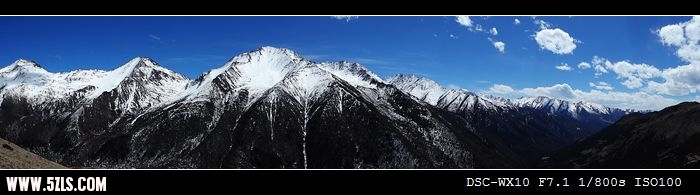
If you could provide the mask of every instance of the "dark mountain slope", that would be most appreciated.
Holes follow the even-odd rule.
[[[700,168],[700,162],[700,113],[700,104],[696,102],[685,102],[680,104],[666,108],[660,111],[643,114],[635,113],[624,117],[612,125],[602,130],[598,133],[564,150],[553,155],[541,166],[548,167],[577,168]]]

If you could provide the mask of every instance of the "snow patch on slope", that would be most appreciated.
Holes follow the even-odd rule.
[[[377,82],[384,82],[381,78],[361,65],[356,63],[351,63],[344,61],[340,62],[328,63],[326,62],[318,64],[317,66],[324,70],[329,72],[337,77],[338,77],[352,85],[356,87],[363,87],[367,88],[376,89],[376,85],[371,83],[373,79]]]
[[[434,81],[421,77],[415,75],[399,74],[386,79],[387,82],[392,84],[401,90],[414,96],[421,100],[426,102],[432,105],[437,105],[439,100],[441,96],[447,92],[447,90]]]

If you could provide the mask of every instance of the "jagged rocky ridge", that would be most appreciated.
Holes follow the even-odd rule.
[[[539,98],[512,100],[472,93],[464,90],[445,89],[436,84],[425,89],[440,89],[424,94],[405,84],[418,77],[406,75],[384,80],[359,64],[347,62],[319,63],[309,61],[288,49],[264,47],[235,57],[227,63],[192,80],[162,67],[149,58],[139,57],[112,71],[80,70],[64,73],[50,73],[32,61],[20,60],[0,70],[0,136],[54,161],[73,167],[142,168],[499,168],[522,167],[546,152],[562,147],[601,128],[625,112],[594,105]]]
[[[490,142],[476,135],[468,123],[458,120],[445,111],[425,105],[390,85],[361,65],[347,62],[327,63],[316,63],[305,60],[291,50],[268,47],[263,48],[236,56],[223,66],[208,72],[193,81],[160,66],[148,58],[137,58],[112,71],[82,70],[65,73],[49,73],[33,62],[20,60],[0,71],[2,102],[0,106],[0,136],[32,150],[48,158],[72,167],[148,168],[447,168],[514,167],[510,152],[493,149]]]
[[[596,104],[584,102],[574,102],[544,97],[525,97],[513,100],[484,94],[479,94],[462,89],[448,89],[427,78],[414,75],[399,74],[388,78],[387,81],[402,90],[429,104],[456,114],[474,127],[478,134],[497,144],[506,144],[500,146],[507,150],[511,150],[518,154],[518,159],[524,159],[528,162],[537,160],[542,156],[573,143],[577,140],[588,136],[609,125],[631,111],[607,107]]]

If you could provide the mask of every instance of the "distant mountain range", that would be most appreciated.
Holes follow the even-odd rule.
[[[514,151],[519,159],[535,160],[543,155],[571,144],[578,139],[586,137],[611,124],[619,118],[629,113],[631,111],[607,107],[596,104],[584,102],[573,102],[545,97],[523,98],[513,100],[482,94],[478,94],[462,89],[446,89],[435,82],[426,78],[413,75],[396,75],[387,79],[387,81],[424,102],[455,114],[476,129],[478,134],[483,136],[497,144],[506,144],[501,146],[508,150]]]
[[[307,60],[289,49],[264,47],[235,57],[222,66],[206,73],[193,80],[165,68],[149,58],[137,57],[115,70],[79,70],[63,73],[50,73],[33,61],[19,60],[0,70],[0,136],[54,161],[73,167],[146,168],[513,168],[532,167],[544,156],[568,146],[599,131],[632,111],[606,107],[592,103],[567,101],[543,97],[510,99],[475,93],[462,89],[447,89],[429,79],[413,75],[398,75],[383,79],[360,64],[342,61],[318,63]]]

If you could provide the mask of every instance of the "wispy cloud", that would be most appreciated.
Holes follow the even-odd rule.
[[[344,21],[348,22],[352,20],[360,18],[357,16],[331,16],[331,18],[339,20],[346,20]]]
[[[153,40],[157,41],[161,41],[161,37],[157,36],[153,34],[150,34],[147,36]]]
[[[592,67],[590,63],[586,62],[582,62],[578,64],[578,68],[581,69],[587,69]]]
[[[599,90],[612,90],[614,89],[610,84],[600,81],[602,82],[592,83],[594,82],[589,82],[589,86]]]
[[[571,65],[570,67],[567,63],[563,63],[557,66],[554,67],[559,70],[568,71],[572,70]]]
[[[499,94],[501,95],[513,93],[515,91],[512,87],[505,85],[499,84],[495,84],[490,87],[488,91],[491,93],[495,94]]]

